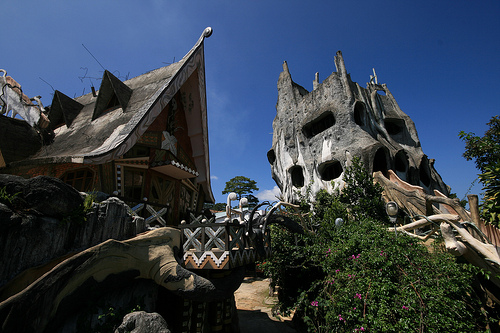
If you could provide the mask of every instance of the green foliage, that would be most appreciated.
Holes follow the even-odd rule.
[[[477,168],[482,172],[478,175],[480,181],[483,185],[484,194],[483,201],[480,207],[480,211],[483,219],[487,222],[499,226],[500,200],[499,188],[500,180],[500,116],[493,116],[487,124],[489,128],[483,137],[476,136],[474,133],[466,133],[462,130],[459,134],[459,137],[466,142],[465,151],[463,155],[467,160],[474,160]]]
[[[0,203],[2,203],[10,207],[12,207],[13,203],[15,199],[20,193],[20,192],[13,194],[9,194],[6,189],[6,187],[2,187],[1,189],[0,187]]]
[[[381,196],[383,189],[379,183],[375,184],[372,176],[364,167],[359,157],[354,157],[352,161],[352,165],[346,169],[344,179],[346,186],[343,190],[340,196],[340,202],[347,204],[354,219],[358,220],[369,217],[377,219],[386,219],[385,206]]]
[[[96,202],[97,194],[93,192],[89,192],[86,196],[82,204],[70,214],[66,216],[62,219],[62,223],[71,223],[69,222],[83,223],[87,221],[87,215],[92,209],[94,202]]]
[[[210,203],[205,203],[204,205],[204,209],[210,209],[216,211],[225,211],[226,209],[226,203],[214,203],[216,204]]]
[[[97,333],[114,332],[121,324],[125,315],[132,312],[141,311],[142,307],[138,304],[121,307],[115,307],[108,304],[95,304],[84,309],[85,315],[78,318],[78,331],[80,332]]]
[[[483,189],[485,190],[483,202],[481,206],[481,213],[483,218],[487,221],[497,226],[499,225],[500,215],[500,163],[490,166],[485,167],[485,169],[483,173],[479,175],[480,180],[484,185]]]
[[[497,164],[500,160],[500,116],[493,116],[487,124],[489,128],[483,137],[477,136],[473,132],[466,133],[462,130],[459,134],[459,138],[465,141],[465,151],[463,155],[467,160],[475,160],[476,167],[482,172],[485,172],[485,167]]]
[[[417,239],[387,231],[386,218],[381,211],[384,206],[380,196],[380,190],[363,170],[358,160],[346,174],[347,187],[342,195],[331,195],[323,191],[319,192],[310,214],[311,224],[316,226],[316,232],[298,236],[276,226],[272,227],[273,257],[261,266],[279,288],[279,310],[285,312],[295,308],[295,315],[309,332],[360,332],[364,331],[389,332],[426,331],[471,332],[481,330],[484,326],[484,317],[480,311],[480,304],[471,286],[477,270],[468,264],[465,271],[462,265],[457,264],[453,256],[436,248],[430,251]],[[342,225],[336,225],[335,220],[340,217],[345,221]]]
[[[237,176],[226,182],[225,188],[222,192],[223,195],[228,193],[235,192],[238,196],[238,200],[245,196],[249,197],[249,203],[252,203],[254,196],[252,195],[253,191],[257,191],[260,189],[256,185],[256,181],[255,181],[243,176]]]
[[[116,310],[114,307],[109,307],[106,312],[98,316],[98,324],[94,327],[93,332],[114,332],[117,328],[122,322],[123,318],[126,314],[131,313],[137,311],[141,311],[141,306],[137,304],[134,308],[130,309],[121,308]]]

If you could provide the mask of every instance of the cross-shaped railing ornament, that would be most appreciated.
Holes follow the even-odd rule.
[[[223,236],[224,236],[225,230],[225,226],[220,226],[222,227],[207,227],[203,229],[205,229],[205,233],[209,238],[205,245],[205,251],[209,251],[212,250],[212,247],[215,246],[220,250],[224,251],[225,249],[225,244]],[[213,229],[218,229],[216,230]]]
[[[236,248],[243,249],[245,248],[244,240],[244,236],[245,228],[241,228],[229,227],[231,239],[230,245],[230,249]]]
[[[150,205],[146,205],[146,209],[151,213],[151,216],[146,219],[146,224],[151,224],[151,222],[155,220],[159,222],[161,225],[165,227],[166,225],[166,223],[162,216],[167,213],[167,208],[165,207],[157,211]]]
[[[200,241],[199,242],[198,237],[201,237],[201,233],[202,229],[203,228],[199,227],[193,230],[193,231],[188,228],[184,228],[184,235],[185,235],[187,239],[184,244],[183,247],[184,251],[188,251],[190,249],[191,245],[192,244],[196,251],[202,251],[202,245]]]
[[[140,203],[130,209],[132,210],[132,215],[136,216],[140,216],[137,214],[143,209],[145,205],[144,203]]]

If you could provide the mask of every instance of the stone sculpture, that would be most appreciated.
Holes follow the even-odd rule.
[[[40,100],[41,96],[37,96],[31,99],[29,98],[22,92],[21,87],[12,77],[6,75],[7,73],[4,69],[0,69],[3,74],[0,78],[0,85],[1,89],[0,96],[0,114],[8,115],[8,112],[12,110],[12,119],[17,115],[20,116],[33,127],[37,126],[41,128],[47,128],[49,123],[48,119],[44,113],[45,110]],[[32,101],[37,101],[37,105],[33,104]]]
[[[125,241],[109,240],[66,259],[24,290],[0,303],[0,326],[4,332],[24,332],[43,331],[49,324],[54,326],[54,318],[65,318],[78,309],[77,299],[81,292],[89,293],[107,279],[119,276],[132,280],[142,279],[154,281],[157,285],[183,298],[201,301],[213,301],[230,297],[239,286],[244,276],[244,269],[235,269],[229,276],[216,280],[208,280],[181,267],[176,260],[174,250],[180,248],[180,230],[172,228],[161,228]]]
[[[434,162],[423,153],[414,123],[400,108],[395,99],[385,84],[379,84],[375,72],[364,89],[352,80],[346,70],[340,50],[335,57],[336,70],[320,84],[317,73],[311,93],[293,81],[285,61],[278,82],[277,114],[273,122],[273,138],[272,147],[267,154],[273,178],[281,190],[283,201],[296,202],[303,196],[308,196],[311,200],[320,189],[325,189],[330,192],[343,187],[343,173],[352,156],[359,156],[367,169],[371,172],[380,171],[386,175],[389,169],[394,170],[399,177],[411,184],[423,187],[431,195],[435,189],[448,196],[449,190],[433,166]]]

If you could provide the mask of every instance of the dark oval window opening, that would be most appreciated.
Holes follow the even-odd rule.
[[[327,162],[322,164],[318,167],[318,171],[322,180],[326,181],[330,181],[337,178],[342,174],[343,170],[341,163],[338,161],[330,161],[332,162]]]
[[[395,119],[385,119],[384,123],[387,131],[390,135],[396,135],[402,132],[403,129],[405,124],[403,120]]]
[[[424,156],[421,161],[420,165],[419,170],[420,181],[427,187],[429,187],[431,183],[431,177],[430,172],[428,159]]]
[[[303,171],[301,166],[295,166],[290,169],[290,172],[292,181],[292,185],[296,187],[303,187],[304,185],[304,178]]]
[[[395,158],[395,167],[396,171],[401,172],[406,172],[407,170],[407,158],[404,152],[402,152],[402,151],[398,153]]]
[[[325,112],[319,117],[303,126],[302,130],[304,134],[307,138],[311,138],[316,135],[322,132],[331,127],[335,124],[335,118],[332,112]]]
[[[354,109],[354,120],[356,124],[360,126],[364,126],[365,108],[364,104],[361,102],[356,102]]]
[[[381,149],[378,149],[374,157],[373,166],[373,172],[380,171],[386,176],[388,176],[388,171],[386,154],[383,148],[379,148]]]
[[[274,164],[274,163],[276,160],[276,155],[274,149],[270,149],[267,154],[267,157],[270,164]]]

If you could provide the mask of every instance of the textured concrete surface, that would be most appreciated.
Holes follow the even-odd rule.
[[[293,333],[297,332],[292,325],[290,317],[277,317],[272,314],[272,307],[277,303],[277,296],[269,296],[269,279],[247,277],[235,293],[236,306],[238,310],[238,314],[240,326],[240,333],[252,333],[256,332],[263,333],[272,333],[276,332]]]

